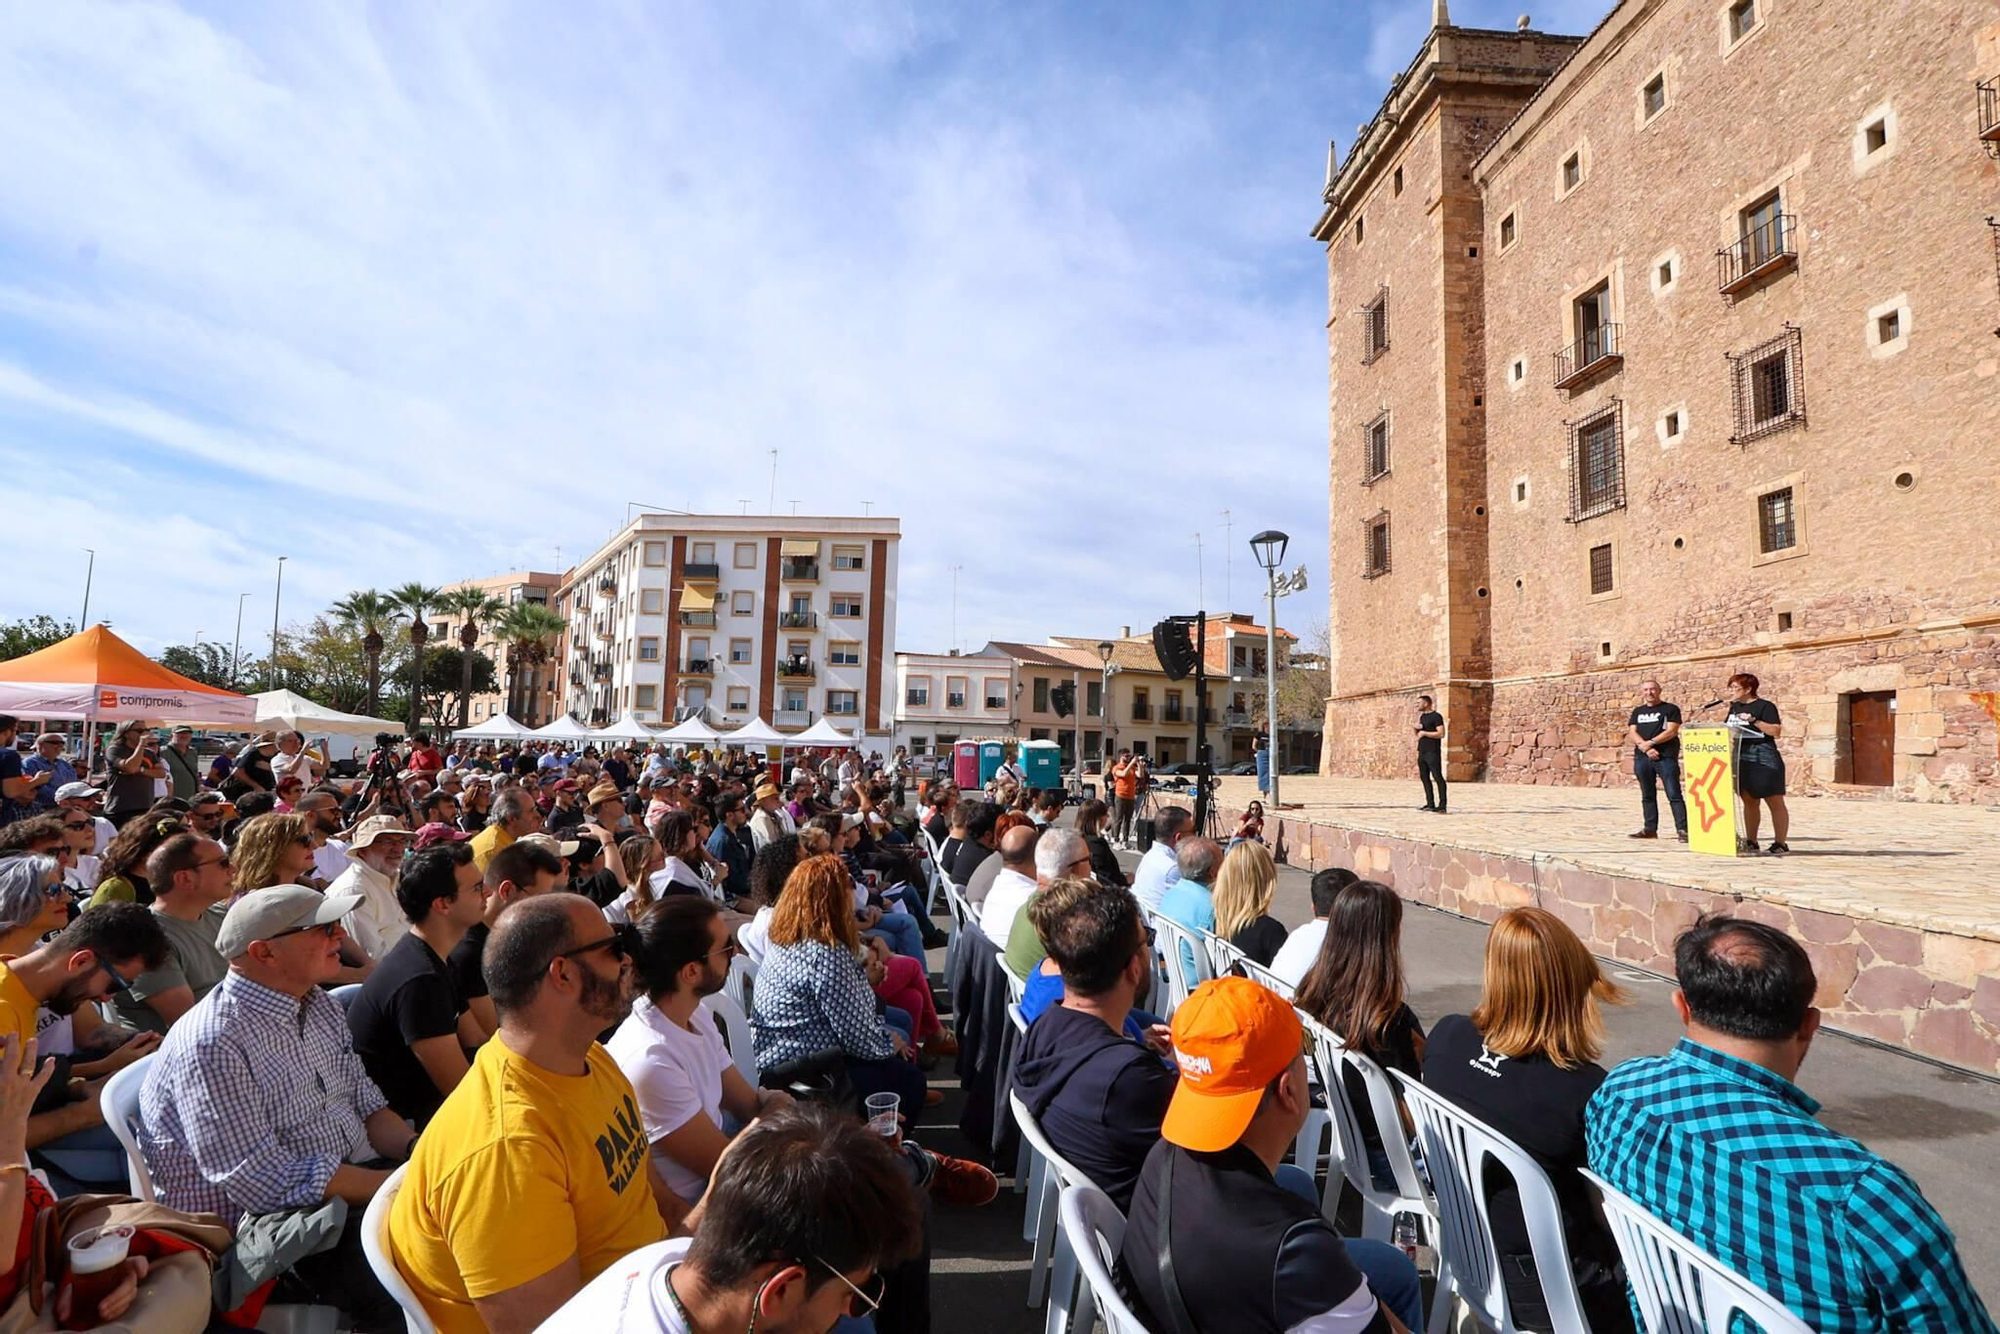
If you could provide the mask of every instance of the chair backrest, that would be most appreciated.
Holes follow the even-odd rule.
[[[1415,1120],[1437,1208],[1441,1279],[1448,1274],[1457,1294],[1475,1309],[1486,1328],[1512,1334],[1517,1330],[1507,1306],[1499,1254],[1492,1230],[1485,1180],[1486,1163],[1493,1160],[1506,1170],[1517,1188],[1537,1273],[1554,1329],[1588,1329],[1578,1298],[1564,1235],[1561,1206],[1545,1170],[1516,1143],[1401,1071],[1391,1071]]]
[[[1247,977],[1279,995],[1288,1002],[1295,1000],[1295,987],[1263,965],[1245,955],[1238,962],[1237,966],[1243,976]]]
[[[759,1086],[759,1073],[750,1023],[743,1009],[724,992],[703,997],[701,1002],[721,1023],[724,1039],[737,1070],[754,1089]]]
[[[403,1311],[408,1334],[436,1334],[436,1330],[425,1309],[396,1266],[391,1248],[388,1224],[394,1202],[404,1182],[408,1167],[407,1162],[394,1170],[372,1197],[364,1213],[361,1226],[361,1240],[365,1258],[378,1281]]]
[[[1009,1099],[1015,1122],[1034,1149],[1056,1172],[1059,1184],[1065,1187],[1078,1184],[1096,1186],[1088,1177],[1069,1164],[1050,1143],[1035,1118],[1022,1101],[1018,1093],[1010,1090]],[[1009,1007],[1017,1012],[1019,1007]]]
[[[1740,1312],[1768,1334],[1812,1334],[1811,1328],[1785,1305],[1693,1241],[1678,1233],[1656,1215],[1585,1168],[1579,1172],[1597,1192],[1625,1266],[1627,1277],[1648,1334],[1726,1334],[1736,1313]]]
[[[1198,931],[1199,935],[1209,954],[1212,976],[1219,977],[1230,975],[1238,970],[1238,965],[1249,962],[1248,956],[1231,942],[1215,934],[1205,931]]]
[[[1002,954],[996,957],[996,963],[1006,978],[1009,1002],[1016,1005],[1023,999],[1026,979],[1018,975],[1007,962],[1005,956]]]
[[[105,1083],[100,1093],[100,1106],[105,1122],[125,1151],[128,1165],[128,1179],[131,1195],[151,1203],[155,1198],[149,1171],[144,1161],[138,1139],[140,1095],[146,1075],[157,1055],[149,1053],[114,1073]]]
[[[1367,1203],[1393,1213],[1412,1207],[1434,1211],[1407,1144],[1395,1090],[1383,1068],[1366,1056],[1348,1049],[1338,1035],[1303,1010],[1297,1011],[1312,1039],[1313,1053],[1340,1145],[1343,1171],[1348,1181]],[[1366,1139],[1345,1073],[1354,1070],[1365,1092],[1369,1110],[1391,1170],[1393,1190],[1386,1190],[1376,1184]]]
[[[739,952],[731,958],[730,967],[723,991],[746,1017],[752,1010],[751,987],[759,972],[759,965],[746,953]]]
[[[1195,932],[1165,916],[1156,914],[1153,919],[1156,932],[1156,945],[1164,959],[1169,985],[1170,1009],[1176,1008],[1202,983],[1214,977],[1211,954]]]
[[[1061,1190],[1059,1209],[1060,1225],[1084,1275],[1109,1334],[1150,1334],[1121,1296],[1113,1279],[1112,1269],[1122,1245],[1126,1219],[1104,1192],[1092,1185],[1078,1184]]]
[[[351,983],[332,988],[330,992],[331,996],[341,1004],[344,1010],[350,1010],[363,989],[361,983]]]

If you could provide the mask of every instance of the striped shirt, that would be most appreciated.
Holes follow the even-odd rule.
[[[354,1054],[343,1007],[318,988],[301,999],[265,987],[233,971],[170,1029],[144,1082],[140,1100],[140,1145],[162,1203],[182,1211],[218,1213],[233,1227],[241,1217],[319,1203],[334,1172],[344,1162],[366,1162],[379,1156],[367,1137],[364,1121],[387,1103]]]
[[[1615,1069],[1588,1104],[1585,1115],[1589,1166],[1603,1178],[1785,1304],[1820,1334],[1898,1330],[1991,1334],[1996,1328],[1967,1280],[1949,1229],[1905,1173],[1855,1141],[1816,1122],[1818,1103],[1781,1075],[1684,1038],[1667,1056],[1628,1061]]]

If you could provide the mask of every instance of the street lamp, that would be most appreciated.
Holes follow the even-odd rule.
[[[237,614],[234,640],[232,646],[231,666],[229,684],[231,690],[236,689],[240,652],[242,621],[244,602],[250,594],[246,592],[239,595],[239,605]]]
[[[80,623],[78,627],[79,631],[89,629],[88,613],[94,569],[94,549],[85,548],[89,558],[87,565],[86,582],[83,599],[83,604]]]
[[[1282,564],[1289,541],[1288,534],[1275,530],[1264,530],[1251,538],[1249,543],[1259,564],[1266,570],[1268,601],[1266,672],[1267,698],[1267,762],[1271,807],[1274,812],[1280,810],[1280,773],[1275,669],[1277,649],[1276,602],[1278,594],[1278,569]]]
[[[271,639],[270,678],[267,687],[275,690],[278,686],[277,676],[278,670],[277,658],[279,641],[279,619],[282,589],[283,566],[288,557],[281,555],[278,559]]]
[[[1100,695],[1100,767],[1102,772],[1108,775],[1111,750],[1112,728],[1112,716],[1109,692],[1109,680],[1115,648],[1114,644],[1108,640],[1099,642],[1097,650],[1103,665],[1103,671]]]

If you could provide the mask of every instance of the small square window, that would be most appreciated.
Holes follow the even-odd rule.
[[[1510,366],[1510,378],[1517,383],[1525,379],[1526,367],[1525,358],[1516,358]]]
[[[1529,484],[1525,481],[1516,481],[1514,488],[1514,496],[1516,504],[1523,504],[1527,502],[1529,494]]]
[[[738,616],[749,616],[754,614],[755,608],[755,598],[753,592],[742,590],[731,593],[731,614]]]
[[[1392,187],[1393,195],[1398,196],[1403,192],[1404,184],[1404,170],[1399,166],[1394,170]]]
[[[1590,588],[1593,595],[1607,594],[1614,590],[1613,548],[1607,543],[1590,548],[1589,555]]]
[[[1880,119],[1865,127],[1863,137],[1865,152],[1869,154],[1875,153],[1887,147],[1889,136],[1888,125],[1886,119]]]
[[[1781,633],[1791,631],[1794,626],[1794,614],[1789,611],[1781,611],[1776,613],[1776,630]]]
[[[1365,217],[1357,217],[1354,228],[1354,241],[1357,246],[1365,240]]]
[[[1669,259],[1661,261],[1657,270],[1657,285],[1661,288],[1666,288],[1673,284],[1675,277],[1673,260]]]
[[[734,544],[733,555],[733,566],[740,569],[755,568],[757,561],[757,544],[753,542],[739,542]]]
[[[640,613],[645,614],[661,614],[663,610],[664,591],[659,589],[641,589],[640,594]]]
[[[1737,0],[1728,9],[1728,25],[1731,42],[1740,41],[1755,29],[1758,23],[1756,0]]]
[[[1645,116],[1649,119],[1659,114],[1666,106],[1666,83],[1664,74],[1657,74],[1643,88],[1643,106]]]
[[[1797,545],[1797,530],[1793,491],[1788,487],[1759,496],[1759,543],[1761,552],[1767,554],[1790,549]]]
[[[1901,337],[1900,311],[1891,311],[1877,317],[1876,323],[1877,342],[1881,344],[1892,343]]]
[[[1504,249],[1512,245],[1517,237],[1517,221],[1515,213],[1509,213],[1500,221],[1499,236],[1500,245]]]
[[[1581,164],[1580,153],[1573,153],[1562,163],[1562,180],[1565,191],[1576,189],[1581,180]]]
[[[1665,435],[1669,439],[1676,439],[1681,435],[1682,423],[1681,413],[1677,411],[1670,411],[1665,415],[1664,422]]]

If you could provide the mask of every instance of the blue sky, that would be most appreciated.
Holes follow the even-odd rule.
[[[959,565],[958,642],[1135,627],[1195,606],[1200,531],[1208,608],[1254,609],[1250,533],[1282,527],[1314,579],[1280,614],[1294,628],[1325,619],[1324,264],[1310,239],[1330,135],[1345,149],[1430,24],[1430,0],[1239,6],[1154,3],[763,3],[109,4],[8,4],[0,38],[0,460],[16,481],[0,616],[79,613],[86,546],[98,551],[92,612],[144,647],[229,635],[244,591],[246,632],[269,626],[275,558],[285,554],[287,622],[357,587],[556,567],[597,546],[635,501],[727,513],[764,509],[778,448],[777,512],[896,514],[904,524],[899,647],[937,651],[950,640],[950,569]],[[1583,31],[1605,0],[1535,5],[1538,29]],[[1456,23],[1510,28],[1520,6],[1454,0]]]

